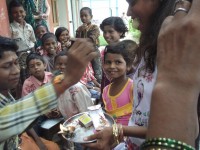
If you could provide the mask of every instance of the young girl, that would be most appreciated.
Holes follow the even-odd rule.
[[[76,30],[76,38],[87,38],[91,40],[95,45],[96,47],[96,51],[100,53],[97,47],[99,45],[99,41],[98,38],[100,34],[100,32],[98,26],[91,23],[92,17],[93,17],[92,12],[92,10],[88,7],[83,7],[80,11],[80,17],[83,24]],[[100,54],[99,57],[97,57],[91,61],[93,70],[94,70],[94,75],[99,83],[101,82],[102,74],[101,65]]]
[[[104,105],[105,103],[105,110],[116,119],[116,122],[119,123],[123,125],[128,125],[128,122],[132,112],[133,97],[132,92],[133,94],[133,81],[125,75],[127,74],[127,73],[132,67],[134,59],[135,49],[137,48],[137,44],[134,42],[130,40],[125,40],[116,44],[112,44],[106,47],[103,67],[106,75],[110,78],[112,83],[105,87],[102,94]]]
[[[125,37],[125,34],[128,30],[122,19],[119,17],[109,17],[105,19],[104,19],[100,25],[100,27],[103,32],[104,39],[105,39],[108,44],[108,45],[114,43],[118,43],[120,40],[121,39]],[[108,85],[110,82],[110,81],[106,76],[104,72],[102,76],[101,88],[101,92],[102,92],[104,87]],[[104,60],[104,51],[105,50],[101,51],[102,63]]]
[[[60,27],[56,29],[55,34],[56,37],[59,43],[60,41],[61,45],[61,49],[63,50],[67,50],[71,45],[70,37],[69,32],[70,31],[66,28],[64,27]]]
[[[46,70],[47,71],[52,72],[54,67],[54,57],[57,55],[55,54],[61,50],[58,49],[58,45],[56,36],[52,33],[47,33],[43,35],[42,40],[42,48],[44,51],[45,52],[44,59],[47,65]]]
[[[128,29],[121,18],[119,17],[109,17],[105,19],[104,19],[100,25],[100,29],[104,32],[103,33],[104,38],[108,44],[116,43],[120,41],[120,39],[124,38],[125,37],[125,33],[128,32]]]

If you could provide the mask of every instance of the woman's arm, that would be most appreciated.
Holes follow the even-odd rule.
[[[141,138],[145,138],[146,137],[147,129],[146,127],[134,126],[135,127],[129,126],[123,126],[123,130],[124,136],[134,137]]]
[[[184,1],[183,4],[190,4],[186,6],[191,6],[191,9],[184,6],[186,5],[181,5],[190,12],[177,11],[174,16],[168,17],[164,22],[160,31],[158,39],[158,48],[157,57],[158,73],[157,80],[153,91],[149,124],[147,135],[148,138],[156,137],[167,138],[172,138],[184,142],[193,146],[195,145],[195,140],[199,132],[198,129],[199,127],[197,121],[197,104],[200,88],[200,64],[199,60],[200,56],[200,42],[199,38],[200,32],[200,21],[199,17],[200,9],[200,0],[194,0],[192,1]],[[177,1],[178,4],[183,2],[181,1]]]
[[[101,150],[110,149],[115,145],[116,147],[115,139],[114,141],[113,131],[112,127],[107,127],[109,128],[105,128],[101,131],[93,135],[86,138],[84,139],[87,140],[93,140],[97,139],[98,142],[93,143],[89,144],[86,144],[86,146],[94,149],[99,149]],[[123,126],[123,130],[124,136],[128,136],[140,138],[145,138],[147,130],[148,129],[144,127],[128,126]]]

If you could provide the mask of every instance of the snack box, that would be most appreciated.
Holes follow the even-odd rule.
[[[103,111],[101,105],[94,105],[96,106],[92,106],[88,107],[90,117],[91,117],[95,130],[98,131],[102,130],[104,127],[108,127],[109,125],[109,123],[105,116]]]
[[[86,128],[90,127],[92,124],[92,119],[86,114],[82,114],[84,115],[80,116],[78,120],[79,120],[80,125]]]

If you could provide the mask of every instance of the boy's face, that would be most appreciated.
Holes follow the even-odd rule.
[[[59,56],[56,60],[54,66],[54,70],[58,70],[62,72],[66,71],[65,70],[65,69],[67,62],[67,56]]]
[[[44,74],[46,66],[40,59],[31,59],[33,60],[29,61],[28,67],[29,73],[39,80],[44,78]]]
[[[50,37],[52,38],[49,38],[44,42],[42,48],[43,46],[44,51],[45,49],[49,55],[55,55],[56,54],[57,42],[55,39],[56,38]]]
[[[3,53],[2,58],[0,58],[0,91],[7,90],[11,89],[16,88],[17,85],[19,81],[20,75],[20,69],[18,61],[18,58],[15,52],[9,51]]]
[[[92,17],[89,12],[88,10],[83,10],[80,12],[80,16],[82,23],[83,23],[87,24],[91,22]]]
[[[24,19],[26,15],[26,13],[23,7],[21,6],[19,7],[13,7],[11,11],[12,13],[13,20],[14,20],[19,23],[22,24],[24,21]]]

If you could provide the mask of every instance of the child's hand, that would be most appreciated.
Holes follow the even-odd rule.
[[[70,44],[73,43],[69,40],[65,41],[64,40],[61,44],[62,49],[67,48],[72,45]]]

